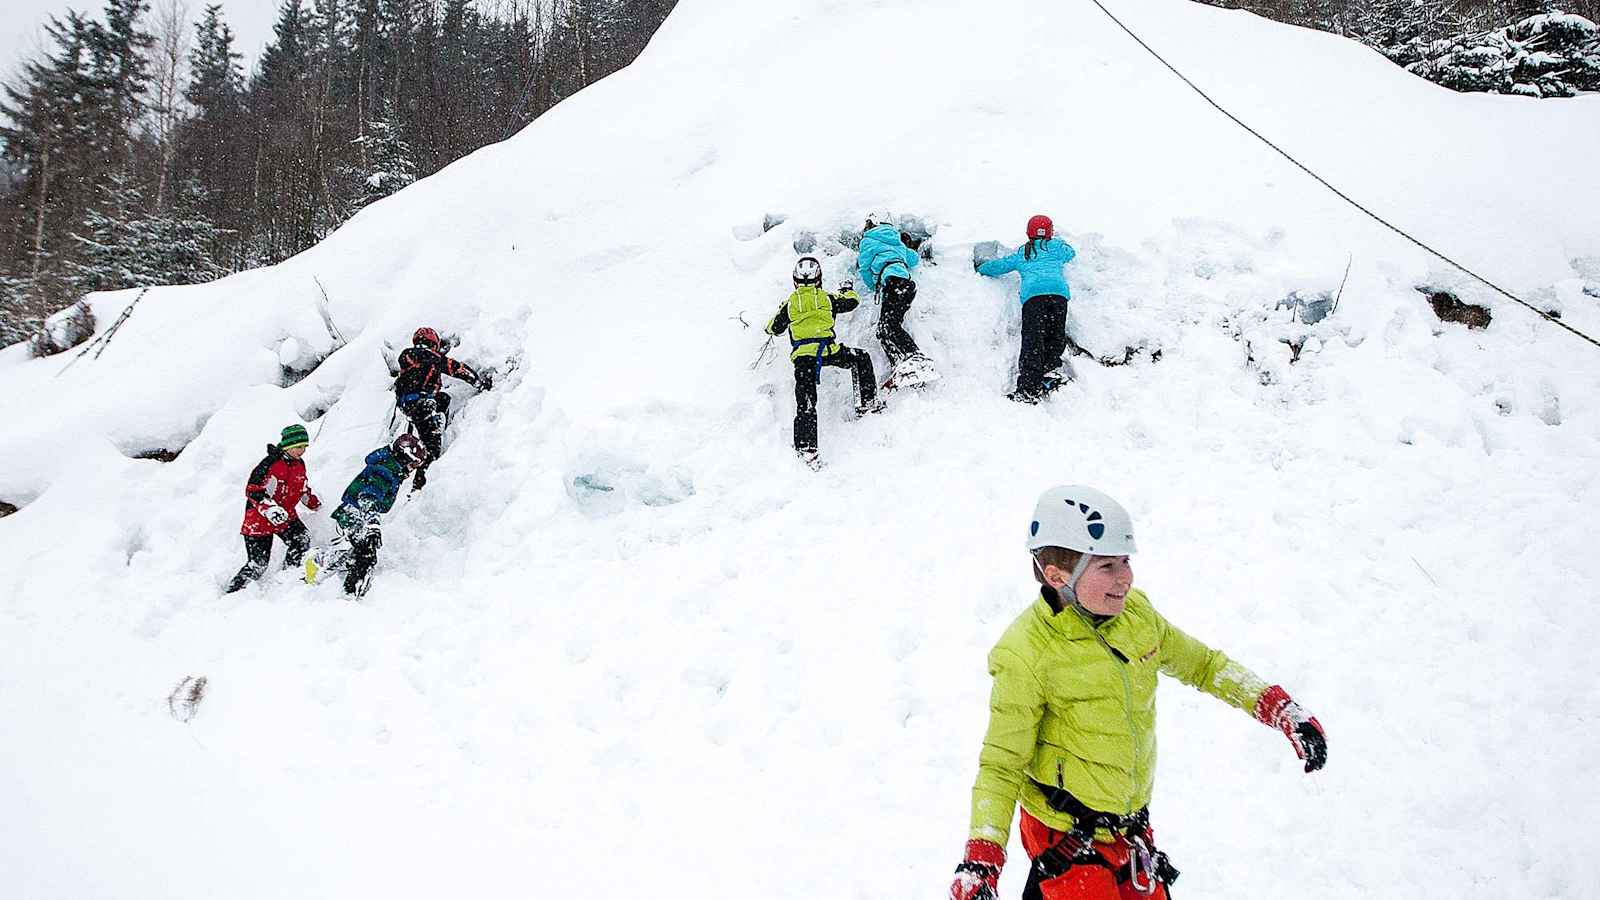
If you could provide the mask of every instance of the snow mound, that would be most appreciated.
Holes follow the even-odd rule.
[[[1088,481],[1125,500],[1140,525],[1139,583],[1171,619],[1288,688],[1329,728],[1330,768],[1306,779],[1281,737],[1180,686],[1165,688],[1156,826],[1194,896],[1360,895],[1579,896],[1600,874],[1587,845],[1600,788],[1584,756],[1600,731],[1590,716],[1600,558],[1589,547],[1600,496],[1600,353],[1434,261],[1338,201],[1205,105],[1088,4],[684,0],[638,63],[569,100],[521,133],[369,207],[323,244],[281,265],[201,286],[152,289],[97,361],[0,351],[0,500],[21,509],[1,519],[0,682],[1,873],[19,897],[316,897],[527,892],[804,897],[841,878],[862,896],[940,895],[960,849],[987,696],[984,652],[1030,596],[1021,527],[1040,489]],[[1181,0],[1155,0],[1118,14],[1221,102],[1374,209],[1592,334],[1600,329],[1600,208],[1590,153],[1600,140],[1600,97],[1549,102],[1453,93],[1410,77],[1360,45]],[[462,337],[462,359],[522,366],[487,395],[460,390],[447,453],[386,525],[382,569],[361,605],[283,574],[235,595],[217,593],[238,564],[242,479],[284,423],[309,423],[311,482],[331,499],[390,432],[384,348],[422,323]],[[789,364],[756,361],[765,322],[785,295],[797,237],[818,242],[830,286],[852,271],[847,232],[873,207],[919,217],[934,235],[909,326],[946,378],[858,423],[842,375],[824,376],[820,475],[792,459]],[[1074,246],[1072,332],[1090,353],[1125,365],[1076,362],[1080,378],[1040,408],[1006,403],[1020,317],[1013,286],[971,272],[974,244],[1015,240],[1028,214],[1044,211]],[[1486,331],[1438,321],[1419,287],[1491,309]],[[843,340],[880,356],[870,302],[844,320]],[[1312,323],[1296,301],[1329,295],[1338,309]],[[91,298],[102,329],[132,297]],[[168,702],[203,677],[204,701]]]

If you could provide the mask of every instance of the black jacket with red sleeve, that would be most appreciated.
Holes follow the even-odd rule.
[[[448,375],[480,388],[484,388],[484,381],[478,373],[466,365],[438,351],[424,347],[411,347],[401,352],[398,359],[400,371],[392,387],[403,403],[408,397],[436,392],[440,389],[443,375]]]

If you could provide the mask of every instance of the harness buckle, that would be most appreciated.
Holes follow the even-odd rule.
[[[1061,840],[1034,859],[1033,866],[1041,881],[1049,880],[1060,877],[1075,865],[1091,859],[1100,862],[1104,862],[1094,849],[1092,833],[1075,829],[1064,834]]]

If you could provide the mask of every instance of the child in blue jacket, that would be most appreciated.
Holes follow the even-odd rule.
[[[366,593],[382,542],[380,517],[391,510],[407,477],[419,472],[430,459],[427,449],[418,438],[408,433],[400,435],[390,446],[380,447],[366,456],[364,468],[348,485],[332,517],[340,533],[328,550],[313,557],[306,565],[307,582],[315,582],[320,569],[341,570],[345,571],[344,588],[347,595],[358,598]]]
[[[1037,403],[1063,379],[1057,372],[1063,365],[1062,355],[1067,346],[1066,320],[1070,291],[1061,269],[1077,255],[1074,248],[1053,236],[1053,222],[1045,215],[1034,215],[1027,223],[1027,243],[1011,255],[994,259],[977,266],[979,274],[993,277],[1016,271],[1021,275],[1020,295],[1023,305],[1021,346],[1016,391],[1009,397],[1020,402]]]
[[[876,292],[881,303],[877,334],[893,372],[889,386],[899,383],[904,375],[906,386],[932,379],[927,360],[904,327],[903,320],[916,296],[916,286],[909,271],[920,263],[918,253],[907,246],[899,229],[883,214],[873,214],[867,218],[858,251],[858,269],[861,281],[868,290]]]

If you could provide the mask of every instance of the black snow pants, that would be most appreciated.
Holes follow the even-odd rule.
[[[382,544],[381,530],[374,526],[369,526],[349,536],[351,547],[351,555],[344,581],[344,592],[350,595],[359,595],[365,593],[365,584],[377,562],[378,551]]]
[[[451,400],[450,395],[442,391],[413,395],[414,399],[400,405],[400,409],[411,423],[420,441],[429,454],[429,462],[438,459],[442,452],[442,437],[447,424]],[[427,463],[415,470],[413,488],[420,488],[425,483]]]
[[[1066,323],[1068,300],[1060,295],[1037,295],[1024,302],[1022,313],[1021,341],[1016,388],[1017,394],[1029,397],[1038,397],[1044,393],[1043,375],[1062,366],[1062,355],[1067,346]]]
[[[884,277],[879,290],[880,310],[877,333],[891,368],[900,363],[903,359],[920,353],[918,345],[904,327],[903,320],[916,297],[916,285],[914,281],[897,276]]]
[[[817,410],[819,373],[817,357],[808,355],[793,359],[795,383],[796,412],[793,427],[794,447],[801,452],[815,452],[818,448],[818,423]],[[850,370],[859,405],[866,406],[875,399],[877,390],[876,377],[870,355],[866,351],[835,344],[836,351],[822,356],[820,366],[846,368]]]
[[[230,583],[224,593],[231,593],[241,589],[249,583],[262,577],[268,568],[274,535],[243,535],[248,560]],[[303,523],[296,519],[289,522],[278,535],[287,547],[284,568],[299,567],[311,543],[310,535]]]

